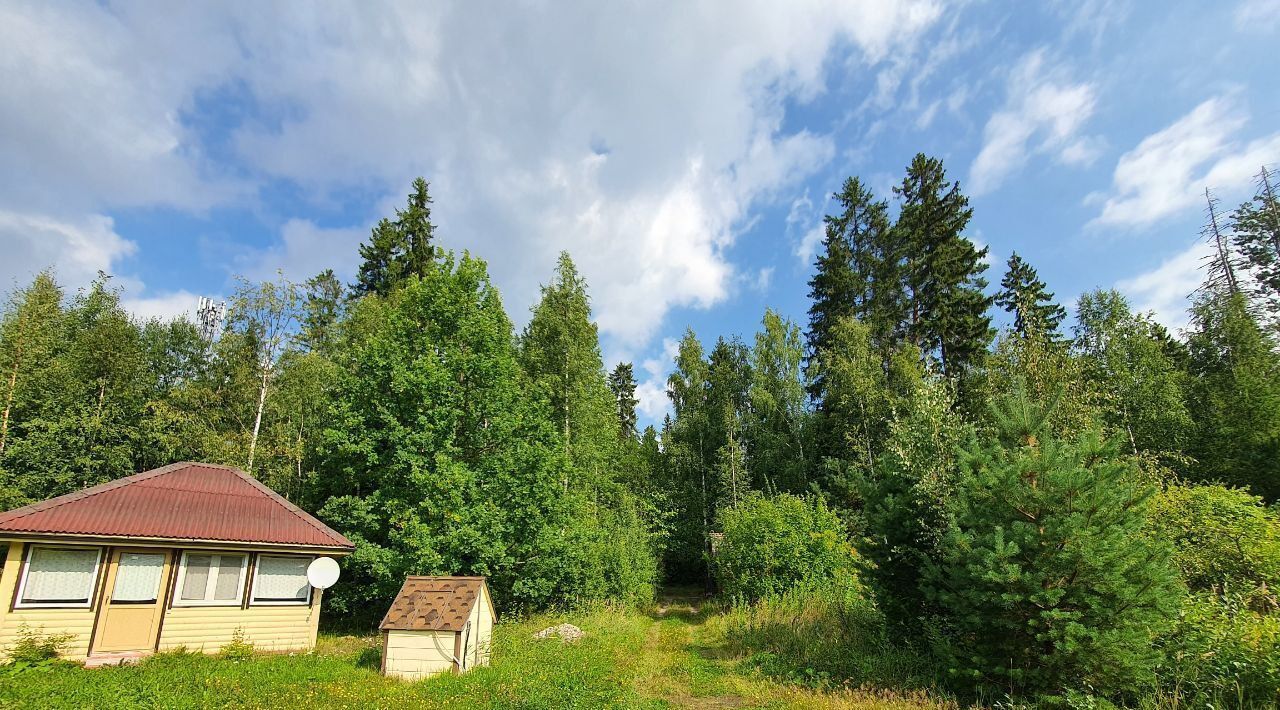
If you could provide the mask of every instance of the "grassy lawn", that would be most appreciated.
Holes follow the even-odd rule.
[[[0,707],[81,708],[298,707],[313,708],[487,707],[497,708],[935,708],[947,706],[923,697],[907,698],[849,689],[815,690],[770,679],[727,651],[708,622],[715,614],[699,610],[694,599],[673,598],[647,614],[604,611],[560,617],[541,617],[497,627],[492,665],[461,676],[444,675],[414,684],[381,677],[378,672],[379,651],[374,637],[322,636],[315,653],[295,656],[259,656],[242,662],[194,654],[160,654],[136,666],[90,670],[73,667],[55,667],[0,674]],[[566,620],[583,628],[587,637],[576,643],[531,639],[532,631]]]

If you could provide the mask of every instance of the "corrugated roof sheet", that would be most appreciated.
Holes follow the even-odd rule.
[[[223,541],[352,549],[351,542],[247,474],[233,467],[191,462],[182,462],[130,476],[0,514],[0,532]]]
[[[380,630],[402,630],[425,631],[432,630],[461,631],[477,601],[485,584],[485,577],[456,577],[410,576],[406,580],[380,625]]]

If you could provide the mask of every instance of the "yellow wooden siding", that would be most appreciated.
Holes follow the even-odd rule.
[[[159,650],[164,651],[184,647],[192,651],[215,653],[232,640],[238,628],[242,633],[244,640],[252,644],[256,650],[265,651],[309,650],[315,643],[319,613],[319,600],[315,606],[252,606],[248,608],[205,606],[173,607],[167,610],[160,635]]]
[[[455,632],[441,631],[393,631],[387,632],[386,643],[384,650],[384,671],[386,675],[411,680],[418,680],[438,673],[450,671],[454,665],[452,658],[455,641]]]
[[[3,571],[0,582],[0,654],[6,657],[12,645],[17,641],[24,626],[36,632],[47,635],[60,634],[69,634],[73,637],[64,648],[64,658],[82,658],[87,656],[96,610],[92,608],[84,609],[34,608],[9,610],[14,597],[22,562],[23,544],[15,541],[9,543]]]
[[[492,646],[492,637],[495,620],[491,608],[491,602],[486,584],[482,589],[481,597],[477,602],[473,615],[473,629],[477,630],[476,637],[477,641],[473,659],[473,665],[484,666],[490,665]]]

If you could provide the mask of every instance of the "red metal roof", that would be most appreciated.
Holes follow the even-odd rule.
[[[352,549],[352,542],[289,502],[252,477],[236,468],[204,463],[182,462],[134,475],[0,514],[0,533],[26,533],[187,540],[205,540]]]

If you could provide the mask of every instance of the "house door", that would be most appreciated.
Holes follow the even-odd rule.
[[[98,630],[93,647],[93,652],[148,651],[154,649],[163,613],[163,591],[169,576],[171,564],[169,552],[160,550],[118,549],[113,552],[106,581],[106,593],[101,607]]]

